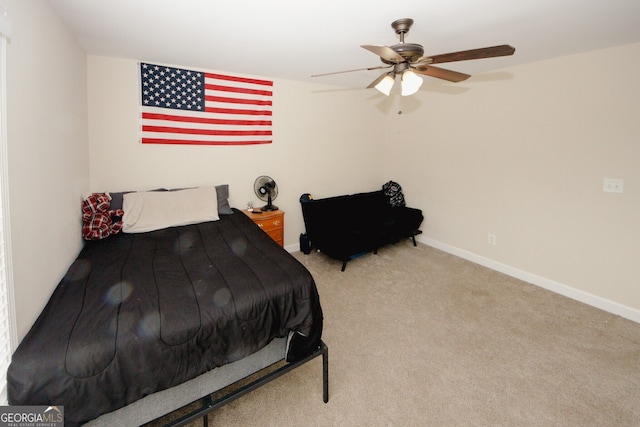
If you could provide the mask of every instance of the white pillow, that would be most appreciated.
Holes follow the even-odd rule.
[[[217,204],[217,193],[215,187],[211,186],[174,191],[155,191],[127,193],[123,197],[123,233],[137,233],[151,231],[176,226],[219,220]]]

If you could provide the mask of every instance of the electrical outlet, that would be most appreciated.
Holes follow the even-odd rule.
[[[623,180],[621,179],[611,179],[605,178],[603,182],[603,192],[619,193],[623,193]]]
[[[496,236],[495,234],[489,233],[488,236],[488,243],[491,245],[496,245],[497,241]]]

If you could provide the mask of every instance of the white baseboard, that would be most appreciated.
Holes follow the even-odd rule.
[[[538,286],[556,293],[608,312],[617,315],[640,324],[640,310],[629,307],[621,304],[560,283],[516,268],[473,253],[421,235],[416,237],[416,240],[427,245],[459,257],[491,269]]]
[[[287,252],[291,253],[300,251],[300,247],[299,244],[295,243],[297,244],[288,245],[284,246],[284,248]]]

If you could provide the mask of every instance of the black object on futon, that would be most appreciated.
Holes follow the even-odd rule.
[[[174,386],[216,367],[244,358],[265,346],[275,337],[285,337],[291,330],[296,332],[290,344],[287,360],[301,358],[315,351],[320,344],[323,317],[315,282],[306,268],[275,242],[245,215],[236,210],[234,215],[221,216],[221,220],[137,234],[118,234],[99,241],[89,241],[56,289],[47,305],[14,354],[8,373],[9,402],[13,405],[65,405],[65,425],[74,426],[121,407],[152,393]]]

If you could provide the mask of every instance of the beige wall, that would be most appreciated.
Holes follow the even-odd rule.
[[[302,193],[309,192],[318,197],[379,188],[383,182],[383,165],[384,115],[365,101],[366,93],[280,80],[274,81],[273,112],[273,144],[257,146],[192,146],[143,145],[138,142],[138,66],[136,61],[93,56],[88,56],[89,139],[92,191],[114,191],[228,183],[230,187],[230,203],[243,210],[250,199],[257,206],[261,204],[253,192],[253,183],[259,175],[269,175],[278,182],[279,194],[274,203],[286,212],[285,245],[297,250],[299,234],[304,231],[299,199]]]
[[[87,132],[86,71],[85,54],[45,0],[13,1],[1,0],[0,7],[5,9],[12,26],[12,33],[7,48],[7,111],[10,211],[13,266],[18,339],[21,339],[31,326],[81,247],[80,194],[89,188]]]
[[[389,178],[401,182],[410,205],[422,208],[426,216],[423,241],[508,272],[520,273],[538,283],[640,321],[640,274],[635,245],[640,232],[639,167],[640,45],[632,45],[516,67],[453,85],[429,81],[420,93],[403,101],[403,115],[397,115],[398,99],[378,96],[371,91],[349,90],[276,80],[274,100],[274,144],[254,147],[195,147],[141,146],[137,141],[137,69],[135,61],[91,56],[87,58],[45,0],[0,1],[14,27],[8,49],[8,131],[13,254],[19,338],[26,333],[80,247],[79,199],[83,192],[230,183],[232,204],[240,208],[255,198],[251,187],[256,176],[266,173],[277,180],[281,191],[276,203],[287,211],[286,244],[293,250],[303,226],[297,197],[306,190],[318,197],[374,189]],[[602,178],[624,178],[625,194],[602,193]],[[487,233],[497,234],[497,246],[487,245]]]
[[[282,191],[277,203],[288,212],[285,242],[293,250],[303,226],[297,199],[306,190],[318,197],[377,188],[383,182],[393,178],[402,184],[410,205],[422,208],[426,216],[422,241],[600,307],[640,321],[639,266],[633,263],[635,236],[639,236],[640,203],[638,199],[639,170],[638,122],[635,118],[640,93],[637,80],[639,44],[546,61],[478,76],[456,86],[429,79],[418,95],[400,101],[395,97],[385,98],[369,91],[338,90],[288,81],[274,82],[274,145],[251,147],[181,147],[143,146],[137,143],[137,69],[134,61],[89,56],[89,85],[91,181],[92,190],[139,188],[230,182],[233,205],[243,207],[248,199],[256,200],[251,190],[254,177],[264,173],[276,178]],[[624,178],[626,193],[619,195],[601,192],[603,178]],[[497,235],[497,246],[487,245],[488,232]]]
[[[426,217],[423,241],[506,271],[519,273],[526,278],[565,294],[640,321],[640,268],[638,243],[640,230],[640,43],[520,66],[476,77],[457,85],[435,84],[422,90],[414,100],[414,111],[388,117],[387,171],[402,183],[410,202],[424,209]],[[602,192],[603,178],[624,178],[624,194],[614,194]],[[487,243],[488,232],[496,234],[497,244],[492,246]]]

